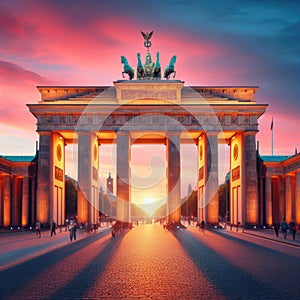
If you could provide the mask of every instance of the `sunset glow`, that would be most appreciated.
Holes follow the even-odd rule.
[[[145,198],[144,199],[144,204],[150,204],[156,201],[151,197],[147,197]]]
[[[72,1],[33,1],[15,0],[0,2],[1,45],[0,78],[0,155],[31,155],[35,153],[38,136],[36,132],[36,120],[25,105],[29,103],[37,103],[41,98],[36,86],[47,85],[85,85],[112,86],[114,81],[121,79],[122,65],[119,57],[124,54],[134,69],[137,64],[137,52],[144,56],[146,52],[140,32],[153,30],[151,53],[160,52],[161,64],[164,69],[173,55],[177,54],[176,71],[176,78],[185,82],[185,86],[248,85],[260,86],[254,98],[259,103],[269,104],[267,111],[258,121],[259,127],[258,137],[260,154],[271,155],[271,136],[270,123],[274,116],[274,154],[294,154],[296,148],[300,149],[298,82],[299,75],[299,32],[298,27],[299,5],[295,3],[281,3],[280,7],[267,2],[262,5],[258,2],[246,1],[241,2],[231,1],[216,5],[212,2],[191,2],[171,1],[167,3],[159,1],[146,2],[142,1],[116,1],[115,6],[111,3],[87,1],[83,4]],[[157,174],[157,186],[153,194],[153,199],[164,199],[165,191],[165,150],[163,146],[154,150],[133,146],[133,183],[135,174],[151,178],[150,174]],[[190,144],[182,151],[182,191],[185,196],[189,183],[194,187],[195,169],[195,149]],[[102,144],[99,149],[100,155],[100,177],[104,187],[109,172],[116,177],[111,153],[105,152],[106,146]],[[141,204],[146,200],[145,191],[137,191],[133,186],[133,199]],[[67,171],[73,176],[72,160],[66,151]],[[226,174],[227,169],[221,171],[223,179]],[[154,158],[149,167],[149,157]]]

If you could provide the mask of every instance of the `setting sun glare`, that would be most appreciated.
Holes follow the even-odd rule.
[[[144,199],[144,204],[150,204],[156,201],[151,197],[147,197],[145,198]]]

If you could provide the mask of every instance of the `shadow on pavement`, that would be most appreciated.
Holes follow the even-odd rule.
[[[200,239],[195,238],[191,232],[179,230],[173,233],[175,237],[181,245],[183,249],[189,256],[199,271],[204,273],[207,278],[218,290],[222,294],[229,299],[252,299],[256,298],[263,299],[267,293],[269,299],[285,299],[288,295],[277,289],[266,282],[264,282],[238,267],[233,264],[223,256],[216,252],[205,244],[205,242]],[[253,247],[253,255],[255,255],[255,248],[261,247],[229,236],[222,236],[223,238],[233,240],[244,245],[246,243]],[[284,254],[279,253],[278,255],[282,255],[282,259],[284,259]],[[249,257],[249,263],[251,263],[251,257]],[[249,293],[251,290],[254,294]]]

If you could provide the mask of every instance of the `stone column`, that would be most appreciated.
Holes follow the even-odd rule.
[[[279,211],[280,221],[282,221],[282,219],[286,218],[286,213],[285,196],[285,180],[284,176],[279,176]]]
[[[272,225],[273,224],[272,205],[272,178],[269,176],[266,177],[265,189],[265,193],[266,209],[266,222],[268,225]]]
[[[295,221],[299,226],[300,222],[300,170],[296,172],[295,192]]]
[[[166,148],[167,172],[166,176],[167,180],[167,211],[168,221],[180,222],[181,208],[180,178],[180,132],[168,132],[166,139]]]
[[[244,185],[243,192],[243,203],[242,203],[245,216],[246,223],[251,224],[259,224],[259,216],[258,212],[259,208],[258,203],[258,189],[257,166],[257,162],[256,143],[255,139],[256,131],[251,132],[243,132],[243,150],[244,172],[242,172],[244,176],[242,185]]]
[[[4,211],[3,209],[4,205],[4,176],[0,175],[0,227],[4,226],[3,225],[3,219]]]
[[[27,177],[23,177],[22,192],[22,227],[24,227],[28,225],[29,219],[29,177],[25,176]]]
[[[3,209],[4,212],[3,217],[3,223],[4,227],[9,227],[7,226],[11,225],[11,186],[10,179],[11,181],[10,175],[8,175],[4,177],[4,190]]]
[[[208,132],[206,133],[208,141],[207,148],[208,146],[207,153],[207,166],[208,164],[207,173],[205,187],[205,194],[207,206],[207,222],[211,224],[218,224],[219,210],[218,185],[218,132]]]
[[[92,193],[93,189],[92,184],[92,176],[93,172],[92,163],[92,147],[93,143],[92,138],[92,134],[89,132],[77,132],[78,136],[78,205],[77,210],[78,220],[78,224],[82,223],[84,224],[87,222],[91,223],[92,221],[92,197],[93,197]]]
[[[48,223],[50,215],[50,207],[49,203],[53,187],[51,180],[52,176],[51,165],[51,138],[52,132],[39,132],[39,137],[40,143],[39,143],[38,166],[38,174],[37,197],[37,212],[36,219],[43,223]]]
[[[18,202],[18,180],[19,180],[16,176],[12,176],[11,179],[11,225],[16,226],[21,224],[19,224],[18,211],[19,207]]]
[[[199,137],[197,146],[198,150],[198,166],[197,187],[198,207],[198,211],[197,216],[199,221],[207,221],[207,211],[205,195],[205,189],[206,177],[205,177],[207,173],[206,168],[207,170],[207,137],[205,133],[204,133]]]
[[[285,215],[287,222],[290,222],[292,219],[292,177],[287,175],[285,178]]]
[[[130,151],[131,141],[130,136],[130,132],[119,131],[117,134],[117,195],[117,203],[116,214],[117,220],[124,222],[130,222],[131,218],[130,211],[130,203],[131,199],[130,188],[130,178],[131,174],[130,169],[130,164],[131,156]]]

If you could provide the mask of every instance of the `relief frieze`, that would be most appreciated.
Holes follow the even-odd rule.
[[[63,170],[56,166],[55,167],[55,179],[62,182],[63,180]]]
[[[146,89],[144,90],[121,90],[121,99],[124,100],[146,99],[170,99],[168,100],[176,99],[176,90],[171,90],[167,91],[163,90]]]
[[[236,181],[236,180],[240,179],[240,166],[237,167],[233,169],[232,169],[231,173],[232,171],[232,181]]]
[[[199,178],[198,180],[202,180],[204,177],[204,168],[203,165],[200,169],[199,167],[199,176],[198,174]]]

